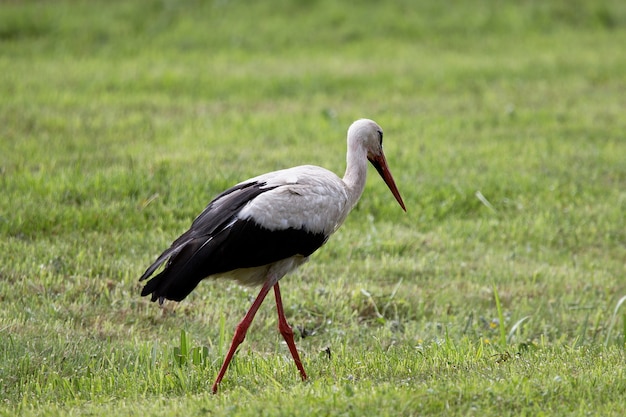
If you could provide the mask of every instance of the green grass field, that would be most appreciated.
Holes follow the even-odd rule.
[[[0,10],[0,415],[145,415],[182,416],[199,415],[484,416],[623,415],[626,392],[626,242],[626,3],[620,0],[534,1],[267,1],[4,1]],[[306,163],[321,165],[342,175],[345,165],[345,134],[350,122],[361,117],[374,118],[385,130],[385,152],[409,212],[404,214],[373,169],[361,201],[342,228],[305,266],[281,282],[286,315],[299,336],[296,341],[311,379],[302,382],[277,329],[274,301],[266,299],[215,397],[209,391],[235,328],[258,290],[226,281],[204,282],[184,302],[160,307],[139,296],[141,273],[221,190],[255,174]]]

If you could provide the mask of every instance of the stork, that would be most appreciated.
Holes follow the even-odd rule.
[[[359,119],[350,126],[347,133],[347,167],[343,179],[322,167],[306,165],[263,174],[240,183],[216,196],[192,223],[190,228],[173,242],[141,276],[140,282],[150,277],[165,263],[164,268],[144,285],[141,296],[151,295],[151,301],[162,303],[166,300],[182,301],[204,278],[232,278],[245,285],[261,285],[261,290],[244,317],[236,327],[230,348],[212,387],[215,394],[237,348],[241,344],[256,313],[269,291],[273,288],[277,307],[279,331],[283,336],[303,380],[307,377],[294,342],[293,332],[285,317],[279,285],[281,278],[307,261],[310,255],[323,245],[340,226],[359,199],[364,189],[367,171],[367,161],[371,162],[381,176],[404,212],[406,208],[389,169],[383,151],[383,129],[370,119]]]

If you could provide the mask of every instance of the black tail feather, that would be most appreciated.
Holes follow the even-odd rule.
[[[175,247],[174,245],[160,256],[154,264],[149,267],[140,279],[140,281],[149,277],[167,260],[165,267],[162,271],[153,277],[146,283],[141,292],[141,296],[145,296],[151,294],[151,301],[158,301],[162,304],[164,299],[180,301],[186,297],[198,284],[202,279],[208,275],[202,272],[202,268],[198,268],[195,264],[202,260],[195,257],[201,240],[191,240],[183,243]]]
[[[152,265],[146,269],[146,270],[143,274],[139,279],[140,282],[148,278],[169,258],[174,258],[182,249],[188,242],[188,240],[184,241],[179,241],[182,239],[177,239],[172,245],[172,246],[162,253]]]

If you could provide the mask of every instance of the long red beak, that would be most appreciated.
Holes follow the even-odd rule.
[[[405,212],[406,212],[405,206],[399,191],[396,185],[392,175],[388,167],[384,153],[382,151],[380,155],[368,157],[369,160],[376,169],[385,182],[395,198]]]

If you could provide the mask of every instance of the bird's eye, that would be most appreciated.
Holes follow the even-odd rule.
[[[380,130],[378,130],[379,140],[380,145],[382,146],[383,140],[383,132]]]

